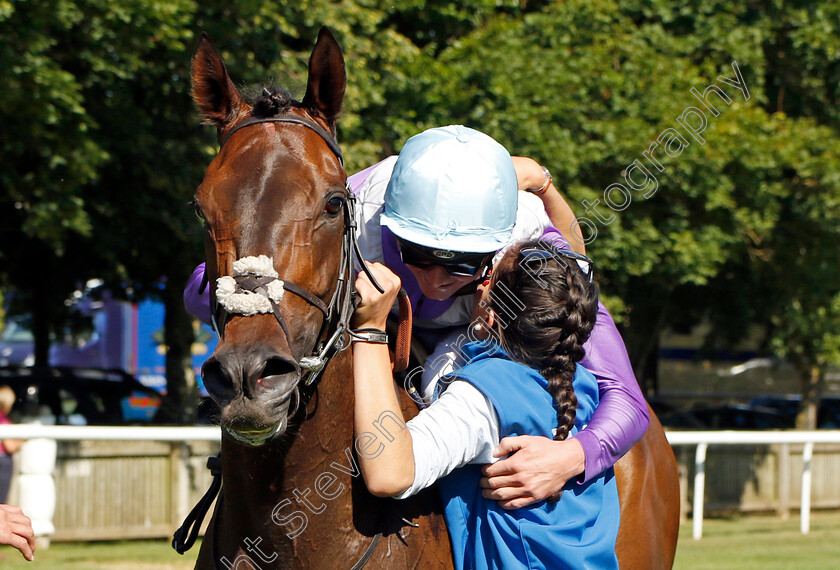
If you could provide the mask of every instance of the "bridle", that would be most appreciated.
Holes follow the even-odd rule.
[[[338,282],[329,303],[296,284],[276,277],[247,274],[234,276],[237,293],[252,293],[263,296],[270,303],[271,311],[283,330],[290,348],[292,344],[288,326],[282,312],[267,289],[273,281],[281,281],[283,289],[298,296],[321,312],[322,322],[315,346],[308,355],[300,358],[296,363],[300,370],[306,371],[301,396],[304,403],[312,396],[322,376],[323,371],[331,359],[350,345],[350,319],[357,305],[354,274],[354,255],[374,286],[381,293],[385,293],[364,262],[356,237],[355,197],[347,181],[345,186],[344,203],[344,224]],[[221,455],[209,459],[208,466],[213,476],[211,487],[190,513],[173,537],[172,546],[181,555],[194,544],[202,521],[221,487]],[[251,117],[238,124],[223,137],[220,143],[220,151],[232,134],[244,128],[261,123],[287,123],[301,125],[317,133],[337,158],[342,168],[344,164],[342,151],[331,133],[310,119],[289,114],[265,118]],[[211,315],[213,327],[220,339],[224,337],[225,324],[231,315],[218,301],[215,295],[211,295]],[[381,531],[375,535],[365,551],[350,570],[360,570],[369,561],[382,537]],[[210,554],[214,567],[218,567],[213,539]],[[206,273],[200,292],[208,285]],[[213,517],[214,530],[218,518]],[[329,331],[334,321],[335,329]]]
[[[344,224],[338,282],[334,293],[328,304],[307,290],[287,280],[281,280],[283,289],[298,296],[322,313],[322,325],[317,337],[318,341],[308,356],[301,357],[296,363],[299,369],[306,372],[302,385],[312,390],[320,380],[322,372],[330,360],[349,345],[350,319],[356,306],[353,255],[359,260],[359,264],[378,291],[383,292],[363,260],[356,237],[356,198],[347,183],[342,197],[344,201]],[[310,119],[289,114],[270,117],[252,117],[236,125],[220,142],[220,150],[234,133],[249,126],[265,123],[287,123],[301,125],[317,133],[337,158],[342,168],[344,164],[342,151],[331,133]],[[281,278],[250,275],[234,276],[238,292],[249,292],[264,296],[270,304],[272,313],[284,332],[289,348],[292,343],[287,323],[275,300],[271,298],[266,287],[272,282]],[[214,328],[219,338],[223,338],[225,325],[232,314],[217,302],[216,296],[212,294],[211,313]],[[331,322],[336,324],[334,330],[330,331]]]

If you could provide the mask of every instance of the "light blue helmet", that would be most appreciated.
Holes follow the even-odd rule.
[[[454,251],[482,253],[499,251],[509,242],[516,219],[518,201],[516,176],[512,160],[507,150],[487,134],[459,125],[429,129],[407,140],[396,162],[385,195],[385,209],[379,221],[400,238],[419,245]]]

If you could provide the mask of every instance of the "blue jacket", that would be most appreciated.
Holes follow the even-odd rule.
[[[521,509],[506,511],[494,501],[483,499],[479,485],[480,465],[467,465],[442,478],[439,483],[452,544],[456,569],[471,569],[618,569],[615,546],[619,522],[619,503],[613,468],[582,485],[572,481],[567,484],[559,501],[555,503],[542,501]],[[487,396],[498,414],[501,436],[536,435],[553,438],[553,429],[557,427],[556,411],[544,377],[529,367],[513,362],[495,345],[471,343],[461,349],[471,361],[454,375],[469,382]],[[577,366],[573,384],[578,401],[573,435],[589,421],[598,403],[598,388],[594,376],[582,366]]]

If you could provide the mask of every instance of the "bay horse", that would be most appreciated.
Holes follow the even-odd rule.
[[[203,367],[204,385],[221,410],[221,492],[198,555],[196,569],[307,568],[453,568],[449,540],[437,492],[431,488],[405,501],[375,498],[367,492],[354,457],[352,362],[345,335],[353,305],[354,199],[347,186],[341,153],[334,136],[347,82],[340,46],[326,28],[322,28],[310,58],[306,91],[301,102],[293,100],[286,92],[265,90],[253,105],[246,102],[233,84],[215,47],[203,34],[192,60],[193,98],[205,122],[216,126],[220,147],[196,193],[196,208],[205,223],[206,272],[219,345]],[[671,567],[680,496],[670,497],[673,455],[658,426],[635,448],[616,468],[622,504],[622,520],[618,548],[623,568]],[[418,412],[410,398],[401,393],[403,412],[410,418]]]

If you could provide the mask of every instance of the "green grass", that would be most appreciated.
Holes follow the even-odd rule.
[[[702,570],[706,569],[725,570],[784,570],[820,570],[840,567],[840,513],[812,512],[810,534],[801,535],[798,514],[792,514],[788,521],[783,521],[777,516],[737,516],[726,519],[708,519],[704,521],[702,538],[698,541],[693,540],[691,520],[681,526],[675,566],[675,570]]]
[[[697,542],[692,539],[691,520],[681,526],[675,566],[675,570],[803,570],[820,570],[840,567],[840,512],[812,512],[810,535],[802,535],[799,531],[799,518],[794,513],[786,522],[775,516],[740,516],[705,520],[703,538]],[[35,563],[27,563],[12,547],[0,547],[0,568],[7,570],[29,569],[68,570],[183,570],[192,569],[199,547],[198,543],[184,556],[177,555],[171,548],[167,540],[79,543],[53,543],[48,549],[36,551]]]
[[[46,570],[192,570],[200,546],[198,542],[183,556],[177,554],[171,547],[168,540],[156,540],[73,543],[53,543],[45,550],[36,550],[34,562],[28,563],[14,548],[6,546],[0,547],[0,567],[4,570],[16,570],[20,569],[35,570],[41,569]]]

